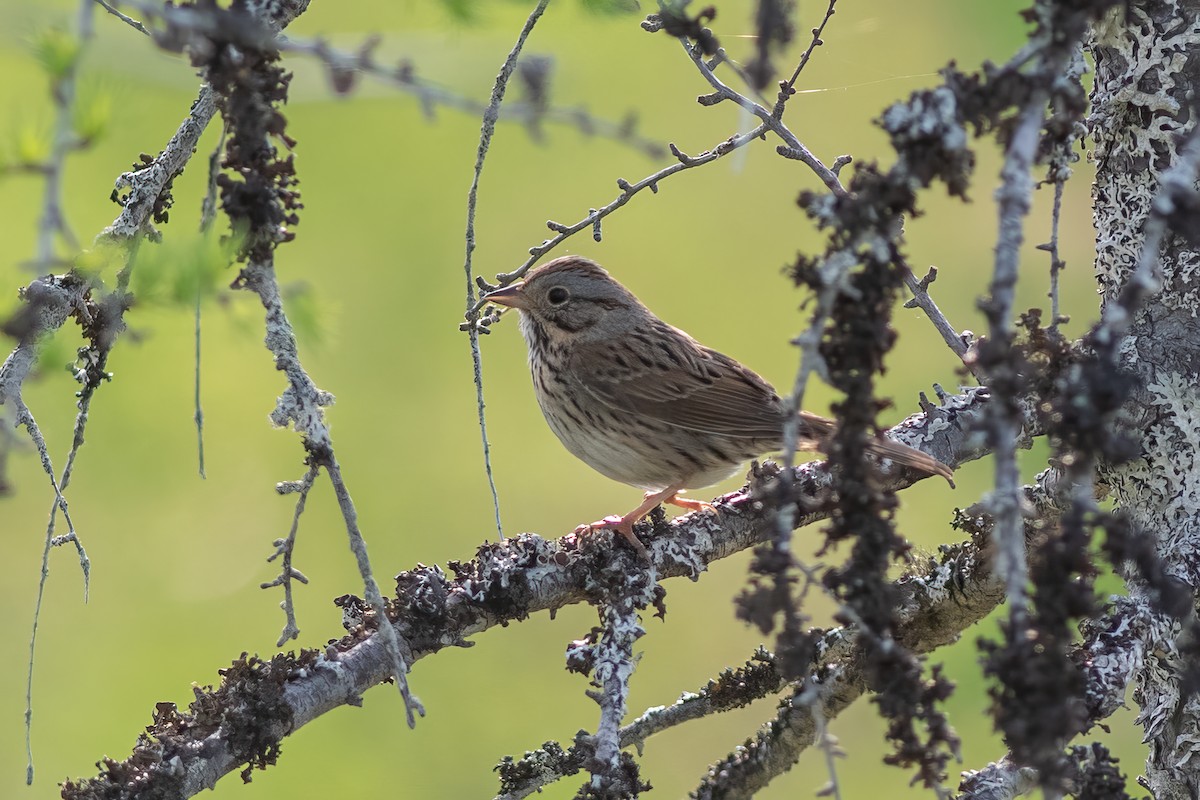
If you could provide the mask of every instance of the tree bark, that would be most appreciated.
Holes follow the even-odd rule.
[[[1096,72],[1089,125],[1097,171],[1093,213],[1097,242],[1096,279],[1106,309],[1136,270],[1149,216],[1164,174],[1179,161],[1181,138],[1194,125],[1195,107],[1191,95],[1200,78],[1200,2],[1148,2],[1118,9],[1093,31]],[[1161,250],[1161,292],[1147,300],[1135,316],[1122,352],[1123,366],[1137,376],[1138,384],[1123,412],[1143,441],[1142,456],[1121,466],[1100,465],[1099,478],[1111,486],[1113,498],[1138,530],[1151,536],[1167,573],[1194,590],[1200,585],[1200,412],[1195,394],[1200,371],[1200,257],[1195,244],[1177,233],[1169,233]],[[1135,698],[1150,750],[1144,783],[1158,799],[1200,796],[1200,706],[1194,696],[1180,695],[1185,661],[1180,651],[1179,625],[1155,609],[1145,583],[1127,574],[1130,602],[1121,607],[1136,641],[1126,652],[1135,680]]]

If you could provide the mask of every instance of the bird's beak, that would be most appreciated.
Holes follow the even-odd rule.
[[[494,303],[507,307],[521,309],[527,306],[523,283],[519,283],[498,289],[486,295],[481,300]]]

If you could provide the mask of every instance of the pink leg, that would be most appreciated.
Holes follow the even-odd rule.
[[[675,502],[675,495],[681,490],[681,486],[672,486],[659,492],[648,492],[639,506],[622,517],[610,516],[587,525],[581,525],[575,531],[577,535],[584,535],[602,529],[612,529],[620,533],[646,562],[650,561],[649,553],[633,532],[633,525],[655,507],[664,502],[683,505]],[[686,501],[690,503],[699,501]]]
[[[711,503],[691,498],[680,497],[678,494],[662,499],[663,503],[672,505],[686,509],[690,511],[713,511],[714,507]]]

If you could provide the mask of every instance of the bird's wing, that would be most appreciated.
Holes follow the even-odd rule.
[[[778,440],[782,433],[784,414],[780,399],[765,380],[733,359],[696,343],[685,333],[660,322],[663,329],[635,333],[600,344],[581,344],[574,348],[570,372],[598,399],[616,411],[640,414],[690,430],[733,437]]]
[[[683,332],[661,323],[662,329],[632,333],[626,337],[601,344],[578,344],[573,350],[570,373],[596,398],[617,412],[643,415],[694,431],[780,445],[786,413],[783,402],[765,380],[730,357],[700,345]],[[943,475],[953,486],[953,471],[946,465],[923,452],[881,436],[868,439],[867,448],[877,455],[931,474]],[[805,411],[799,411],[798,449],[825,451],[836,428],[836,422]]]

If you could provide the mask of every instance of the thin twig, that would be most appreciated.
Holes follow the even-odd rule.
[[[808,709],[812,719],[814,743],[823,754],[829,780],[816,794],[821,797],[832,797],[836,800],[841,800],[841,790],[834,759],[845,756],[837,745],[836,740],[828,731],[828,723],[820,699],[822,686],[811,674],[804,682],[802,690],[792,699],[792,707],[803,707]]]
[[[206,479],[204,448],[204,420],[201,401],[201,323],[203,286],[198,283],[196,292],[194,333],[195,343],[194,419],[197,433],[198,468],[201,479]],[[219,141],[209,157],[208,170],[208,182],[201,208],[200,232],[202,236],[208,234],[216,217],[217,197],[217,180],[220,170],[221,155],[224,149],[228,128],[223,125]]]
[[[650,737],[693,720],[725,711],[743,707],[753,701],[767,697],[783,689],[787,683],[777,671],[774,657],[760,646],[751,660],[731,674],[736,688],[736,699],[724,697],[716,687],[731,685],[724,672],[718,680],[710,680],[709,685],[697,692],[684,693],[677,701],[669,705],[650,708],[620,730],[622,747],[634,746],[640,749]],[[740,680],[751,670],[756,671],[753,681]],[[778,680],[768,681],[764,677],[768,668]]]
[[[73,524],[63,492],[69,483],[74,456],[82,442],[83,425],[87,415],[88,394],[81,399],[72,446],[61,480],[57,481],[46,443],[33,415],[20,394],[21,375],[10,390],[15,412],[15,425],[24,425],[36,447],[54,493],[45,535],[41,566],[29,645],[26,694],[25,735],[27,758],[26,783],[30,786],[35,778],[32,748],[32,688],[37,636],[42,605],[49,572],[49,555],[52,548],[69,542],[75,545],[83,577],[85,604],[90,590],[90,560]],[[35,266],[40,271],[47,271],[55,264],[54,249],[55,234],[61,235],[72,249],[77,249],[77,242],[67,226],[61,203],[62,180],[67,153],[76,146],[72,116],[74,109],[77,69],[84,50],[93,34],[93,6],[91,0],[81,0],[78,15],[78,49],[60,74],[53,76],[52,93],[56,110],[56,120],[51,152],[44,166],[45,188],[42,213],[39,225]],[[37,343],[37,335],[24,339],[0,370],[9,369],[11,360],[23,347],[31,350]],[[69,532],[64,536],[54,536],[56,514],[61,507]],[[4,401],[5,390],[0,387],[0,401]]]
[[[931,266],[925,277],[919,280],[909,270],[904,280],[914,297],[904,303],[905,308],[921,308],[948,346],[974,375],[977,366],[974,361],[966,358],[970,346],[966,338],[953,327],[928,292],[928,287],[936,280],[938,273],[937,267]]]
[[[821,23],[817,27],[812,29],[812,39],[800,59],[792,75],[784,84],[787,89],[792,89],[816,48],[824,43],[821,37],[826,26],[835,12],[836,0],[830,0]],[[791,96],[791,92],[781,92],[779,102],[774,112],[776,116],[781,116],[786,98]]]
[[[360,573],[364,582],[365,598],[377,614],[381,639],[391,659],[393,674],[405,705],[407,723],[410,728],[415,728],[415,715],[425,716],[425,710],[419,699],[411,693],[406,675],[412,662],[411,648],[400,637],[391,621],[386,614],[386,605],[372,573],[366,550],[366,544],[358,525],[357,513],[342,475],[340,467],[330,449],[329,459],[325,466],[334,489]]]
[[[281,36],[277,43],[281,51],[314,57],[327,66],[336,92],[350,91],[357,74],[369,75],[417,98],[428,116],[432,116],[434,108],[443,107],[475,116],[487,114],[490,105],[454,92],[420,77],[410,62],[402,61],[394,65],[383,64],[375,59],[375,52],[380,42],[378,38],[367,39],[355,52],[339,51],[320,38],[310,40]],[[508,102],[499,109],[497,119],[531,125],[545,121],[572,127],[586,135],[600,137],[628,145],[649,157],[659,157],[666,152],[660,141],[638,135],[635,117],[616,122],[595,116],[583,107],[566,108],[526,102]]]
[[[640,190],[647,188],[656,193],[660,181],[678,172],[709,163],[764,135],[767,130],[775,132],[786,143],[778,148],[780,155],[805,162],[834,194],[844,195],[845,191],[835,171],[825,167],[773,113],[721,82],[714,74],[713,67],[684,39],[680,39],[685,51],[706,80],[717,90],[714,100],[704,99],[706,106],[727,98],[758,117],[763,122],[751,131],[730,137],[712,149],[694,158],[683,153],[672,143],[669,148],[679,161],[633,184],[623,179],[616,181],[623,192],[608,205],[592,211],[572,226],[550,221],[546,224],[556,235],[529,249],[530,257],[517,269],[496,275],[496,286],[476,277],[476,282],[483,291],[490,291],[518,280],[542,257],[570,236],[589,228],[598,229],[599,221],[624,205]],[[465,330],[475,327],[486,328],[492,320],[488,318],[478,320],[475,316],[483,304],[481,300],[470,311],[467,322],[460,326]]]
[[[729,56],[725,48],[720,47],[717,52],[707,63],[710,69],[715,70],[720,66],[726,66],[751,90],[759,101],[765,103],[766,101],[760,90],[754,87],[752,78],[741,65]]]
[[[265,312],[266,343],[275,360],[276,366],[286,377],[289,386],[278,399],[270,418],[279,428],[291,425],[302,437],[309,456],[309,464],[325,468],[331,481],[363,585],[365,599],[376,614],[379,634],[390,660],[397,686],[404,700],[408,725],[415,728],[415,715],[425,715],[420,702],[408,689],[407,674],[410,657],[408,645],[401,640],[386,613],[386,606],[374,576],[358,521],[357,512],[337,462],[330,432],[323,409],[334,401],[333,396],[317,387],[300,362],[294,330],[285,313],[272,262],[269,258],[248,262],[234,286],[251,290],[259,297]]]
[[[479,185],[484,165],[508,83],[526,40],[547,6],[548,0],[539,0],[538,4],[529,15],[513,47],[508,54],[495,81],[488,106],[484,111],[472,180],[468,193],[464,267],[466,286],[466,314],[473,367],[473,378],[476,391],[477,415],[480,430],[485,470],[493,502],[496,529],[500,540],[504,539],[498,493],[493,473],[486,422],[481,357],[478,338],[477,313],[472,258],[475,247],[475,219]]]
[[[828,168],[807,149],[774,112],[748,98],[720,81],[713,72],[720,63],[733,63],[723,56],[706,63],[701,52],[684,39],[680,39],[686,53],[706,80],[717,90],[715,94],[701,100],[706,106],[728,99],[759,118],[762,123],[751,131],[730,137],[715,147],[695,157],[687,156],[673,144],[668,146],[679,161],[633,184],[623,179],[616,181],[623,192],[607,206],[591,210],[588,215],[572,226],[548,220],[547,225],[556,235],[529,249],[530,257],[517,269],[496,275],[496,286],[476,277],[476,282],[484,292],[508,285],[524,276],[535,263],[568,237],[592,227],[598,237],[600,221],[630,200],[634,194],[648,187],[656,193],[660,181],[678,172],[709,163],[764,135],[768,129],[785,141],[777,150],[785,157],[801,161],[810,167],[830,190],[839,195],[846,193],[835,170]],[[468,314],[468,321],[461,326],[465,330],[472,328],[485,328],[494,320],[486,318],[479,320],[476,315],[484,303],[480,300]],[[814,43],[810,45],[810,50],[815,47],[821,31],[833,13],[832,2],[821,25],[814,33]]]
[[[202,407],[201,378],[202,320],[202,292],[198,285],[194,307],[194,413],[193,418],[196,429],[197,441],[198,474],[202,481],[206,479],[204,448],[204,417]]]
[[[62,237],[71,250],[78,250],[78,242],[69,227],[61,204],[63,175],[67,155],[80,145],[75,134],[73,120],[78,67],[84,51],[93,35],[93,0],[80,0],[78,19],[78,47],[60,73],[52,74],[51,92],[55,108],[55,120],[50,153],[43,166],[45,188],[41,215],[38,228],[36,255],[32,267],[39,274],[49,271],[63,263],[55,258],[54,245],[56,235]]]
[[[281,604],[285,612],[286,622],[276,646],[281,647],[289,640],[297,638],[300,631],[296,620],[293,597],[292,581],[296,580],[307,585],[308,580],[305,575],[293,567],[293,558],[300,518],[304,511],[308,495],[319,473],[319,467],[313,464],[300,481],[279,484],[275,489],[281,494],[298,493],[292,524],[287,537],[275,541],[276,551],[266,561],[271,562],[282,555],[281,571],[274,580],[260,584],[260,588],[265,589],[277,586],[284,586],[284,600]]]
[[[432,117],[436,108],[442,107],[476,116],[486,112],[487,104],[455,92],[419,76],[413,64],[406,59],[393,63],[381,63],[374,55],[382,42],[379,36],[370,36],[353,51],[339,50],[321,37],[309,39],[280,34],[270,44],[281,52],[315,59],[326,65],[333,90],[339,94],[350,93],[361,75],[367,75],[416,98],[427,116]],[[626,145],[650,157],[660,157],[666,150],[659,141],[638,134],[636,117],[629,115],[624,120],[615,121],[597,116],[583,107],[547,107],[540,103],[518,102],[505,104],[501,114],[501,119],[531,126],[541,122],[549,122],[573,128],[586,135],[604,138]],[[126,5],[136,8],[150,21],[165,20],[174,28],[208,33],[214,25],[211,16],[196,8],[178,9],[148,0],[122,0],[112,3],[94,0],[112,14],[143,33],[154,35],[145,25],[122,14],[115,6]],[[265,41],[252,38],[246,43],[261,47]]]
[[[671,148],[678,161],[634,183],[618,178],[617,183],[622,192],[609,204],[589,211],[587,215],[573,225],[564,225],[550,220],[547,225],[556,235],[529,249],[530,257],[517,269],[496,275],[497,284],[491,284],[479,277],[474,282],[485,292],[510,284],[523,277],[539,259],[574,234],[587,229],[596,229],[600,221],[627,203],[638,193],[647,188],[655,194],[660,181],[674,174],[715,161],[763,135],[766,125],[760,125],[752,130],[726,139],[713,148],[694,157],[684,154],[672,144]],[[478,312],[486,302],[481,299],[473,307],[473,312]],[[489,321],[485,318],[477,321],[481,324],[487,325]],[[469,324],[465,323],[460,326],[467,331]]]
[[[103,0],[94,0],[111,15],[117,17],[118,19],[142,33],[148,36],[152,35],[150,31],[140,22],[131,18]]]
[[[1051,302],[1051,320],[1050,329],[1056,330],[1060,322],[1059,275],[1065,264],[1061,259],[1059,253],[1059,227],[1064,187],[1064,180],[1059,179],[1054,182],[1054,195],[1051,226],[1051,237],[1045,248],[1050,256],[1050,267],[1048,296]]]
[[[1060,274],[1066,265],[1059,253],[1059,237],[1061,214],[1065,183],[1074,173],[1069,165],[1080,159],[1074,148],[1082,132],[1081,126],[1076,125],[1071,133],[1055,141],[1048,160],[1049,164],[1047,181],[1054,184],[1054,195],[1051,220],[1051,233],[1049,242],[1038,245],[1038,249],[1048,252],[1050,259],[1048,296],[1051,302],[1050,331],[1056,332],[1060,323],[1068,321],[1060,315],[1060,299],[1059,282]],[[1070,65],[1061,79],[1064,83],[1069,82],[1082,96],[1083,92],[1082,77],[1087,70],[1081,42],[1075,48]],[[1053,112],[1057,115],[1071,113],[1060,99],[1055,99]]]
[[[29,646],[29,658],[27,666],[25,733],[27,756],[26,783],[31,786],[34,778],[34,769],[32,749],[32,689],[36,644],[42,604],[49,572],[49,554],[52,548],[71,542],[76,548],[84,581],[84,602],[87,603],[90,584],[90,560],[73,524],[66,501],[62,494],[63,487],[56,481],[47,446],[39,428],[30,411],[20,396],[8,397],[15,405],[16,424],[25,426],[41,458],[43,469],[48,476],[55,495],[44,541],[41,567]],[[61,508],[68,527],[68,534],[58,537],[54,535],[55,512]]]
[[[736,91],[721,81],[703,59],[702,53],[685,39],[681,39],[681,44],[697,69],[715,91],[713,95],[701,98],[702,105],[713,105],[724,100],[729,100],[758,118],[785,143],[776,149],[780,155],[802,162],[812,170],[828,189],[838,195],[844,195],[846,191],[835,173],[823,164],[773,112]]]

